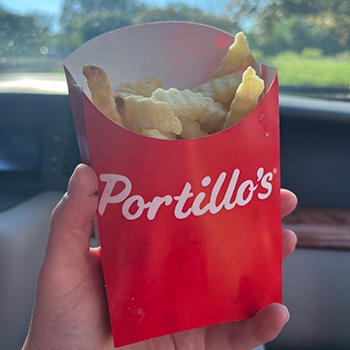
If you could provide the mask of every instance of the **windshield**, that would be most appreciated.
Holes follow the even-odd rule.
[[[350,2],[346,0],[331,1],[325,0],[306,1],[294,0],[249,0],[204,0],[200,1],[186,0],[179,1],[155,0],[140,1],[132,0],[49,0],[0,0],[0,92],[49,92],[66,94],[67,90],[62,65],[65,58],[84,42],[108,31],[127,26],[149,22],[162,21],[189,21],[202,23],[217,27],[233,34],[243,30],[246,35],[252,51],[258,62],[278,67],[281,92],[293,93],[335,99],[350,100]]]

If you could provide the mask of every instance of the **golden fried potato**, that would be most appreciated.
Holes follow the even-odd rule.
[[[159,89],[155,90],[150,98],[160,101],[163,101],[168,103],[172,109],[176,117],[181,121],[183,129],[181,135],[183,138],[187,138],[191,135],[197,135],[192,137],[197,137],[206,135],[207,134],[201,131],[198,123],[204,123],[209,122],[216,125],[218,122],[226,117],[227,112],[221,104],[213,101],[211,97],[206,97],[200,93],[195,93],[188,89],[182,90],[180,91],[174,88],[167,89],[169,90]]]
[[[123,118],[119,113],[114,99],[114,92],[111,86],[110,81],[108,76],[103,69],[97,66],[91,65],[85,65],[82,70],[82,72],[86,78],[88,86],[91,92],[91,97],[92,101],[97,108],[104,114],[109,118],[116,123],[120,125],[124,125]]]
[[[251,55],[251,53],[245,36],[243,32],[240,32],[236,34],[234,43],[230,46],[226,55],[221,61],[219,67],[215,70],[213,78],[214,78],[230,74],[240,70],[246,59],[248,59]]]
[[[242,82],[239,86],[236,93],[235,97],[231,104],[230,109],[227,115],[223,128],[224,129],[236,123],[242,119],[255,109],[259,102],[260,97],[263,92],[264,88],[264,81],[257,75],[255,71],[252,67],[248,67],[243,74]]]
[[[83,73],[86,77],[91,91],[92,101],[101,112],[117,123],[137,133],[147,136],[162,139],[190,139],[208,135],[226,128],[236,123],[250,113],[257,105],[264,88],[264,82],[258,76],[252,66],[255,61],[250,51],[245,35],[241,32],[235,36],[235,41],[229,48],[226,55],[222,60],[212,79],[192,89],[179,90],[172,88],[165,91],[161,80],[154,78],[139,81],[135,84],[124,82],[120,84],[119,92],[114,93],[108,77],[101,67],[89,65],[84,66]]]
[[[182,123],[183,130],[181,134],[182,139],[192,139],[201,137],[206,136],[209,134],[201,129],[201,125],[198,121],[184,120]]]
[[[170,134],[166,135],[160,132],[159,130],[155,129],[144,129],[141,133],[142,135],[153,138],[169,140],[174,140],[176,139],[176,135],[174,134]]]
[[[119,113],[122,117],[124,121],[125,119],[125,105],[124,98],[127,96],[132,96],[131,94],[125,93],[115,93],[114,96],[115,103],[117,107]]]
[[[175,115],[168,103],[161,101],[157,101],[151,98],[147,98],[137,95],[131,95],[123,97],[124,107],[123,105],[125,115],[124,117],[125,125],[127,128],[137,133],[142,133],[146,130],[156,129],[161,133],[169,138],[172,138],[172,134],[180,135],[182,131],[182,126],[180,120]]]
[[[216,102],[220,103],[228,110],[233,99],[236,93],[238,87],[242,80],[242,76],[243,72],[235,72],[230,74],[216,78],[210,80],[190,90],[194,92],[198,92],[202,93],[205,97],[210,97]]]
[[[135,95],[136,93],[134,85],[131,83],[126,82],[122,82],[119,87],[119,90],[120,92],[132,95]]]
[[[131,93],[129,94],[140,95],[145,97],[149,97],[152,95],[153,91],[157,89],[158,88],[162,88],[163,86],[162,81],[158,79],[154,78],[149,78],[146,83],[146,81],[145,80],[141,80],[134,85],[133,84],[124,82],[120,84],[120,89],[119,87],[120,92]]]
[[[163,133],[160,131],[156,129],[142,129],[140,132],[141,135],[147,136],[152,138],[165,139],[176,139],[176,135],[173,133]],[[127,96],[133,96],[127,93],[116,93],[114,96],[116,105],[117,105],[119,113],[120,113],[124,120],[126,117],[126,110],[124,98]],[[128,119],[132,117],[128,113]],[[133,127],[129,125],[129,128]]]

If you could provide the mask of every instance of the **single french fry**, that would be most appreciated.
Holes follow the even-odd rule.
[[[243,32],[240,32],[236,34],[234,43],[230,46],[226,55],[221,61],[219,67],[215,70],[213,78],[215,78],[233,73],[239,70],[243,65],[246,59],[248,59],[251,55],[250,49],[245,36]]]
[[[257,75],[255,71],[252,67],[248,67],[243,74],[243,78],[241,83],[238,88],[234,99],[231,104],[230,109],[227,115],[223,128],[224,129],[238,122],[246,116],[255,109],[259,102],[260,97],[263,92],[264,88],[264,81]]]
[[[182,90],[180,91],[174,88],[167,89],[169,90],[159,89],[155,90],[150,98],[160,101],[163,101],[168,103],[172,109],[175,115],[182,123],[182,129],[181,138],[193,138],[207,135],[206,132],[201,131],[199,123],[211,122],[215,124],[226,117],[227,111],[220,103],[214,102],[212,98],[206,97],[200,93],[195,93],[188,89]]]
[[[121,84],[120,82],[119,90],[120,92],[128,94],[136,94],[135,88],[133,84],[131,83],[126,82],[122,82]]]
[[[180,136],[184,139],[192,139],[206,136],[209,134],[207,132],[202,130],[201,128],[201,124],[197,121],[184,120],[182,123],[183,130]]]
[[[161,80],[154,78],[149,78],[146,83],[146,81],[145,80],[141,80],[134,85],[129,83],[124,82],[120,84],[120,89],[119,87],[120,92],[131,93],[129,94],[140,95],[146,97],[150,97],[154,91],[158,88],[162,88],[163,86]]]
[[[216,102],[220,103],[228,110],[233,99],[236,93],[238,87],[242,80],[242,76],[243,72],[235,72],[230,74],[216,78],[210,80],[190,90],[194,92],[198,92],[202,93],[205,97],[210,97]]]
[[[155,129],[167,137],[171,138],[171,134],[180,135],[182,131],[182,126],[180,120],[175,115],[168,103],[161,101],[157,101],[151,98],[147,98],[137,95],[131,95],[123,97],[124,106],[123,107],[125,125],[128,129],[141,134],[145,130],[150,130]]]
[[[116,123],[123,126],[124,124],[122,116],[119,114],[114,98],[114,92],[111,86],[110,81],[108,76],[103,69],[97,66],[91,65],[84,65],[82,72],[86,78],[88,86],[91,92],[91,97],[92,101],[97,108],[110,119]]]
[[[176,139],[176,135],[174,134],[164,134],[158,130],[156,129],[144,129],[141,133],[142,135],[147,136],[153,138],[168,140],[172,140]]]

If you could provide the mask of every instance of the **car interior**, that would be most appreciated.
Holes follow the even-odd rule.
[[[268,350],[341,350],[350,348],[350,110],[350,89],[316,89],[305,90],[280,86],[280,112],[281,186],[292,191],[298,196],[298,205],[295,211],[284,219],[281,225],[294,231],[298,238],[296,250],[283,264],[283,301],[290,311],[291,317],[279,336],[264,347]],[[37,280],[46,245],[51,212],[66,190],[70,175],[81,160],[70,103],[67,92],[52,91],[48,88],[45,92],[27,92],[10,90],[0,93],[0,349],[9,350],[20,349],[27,333],[35,297]],[[336,93],[343,97],[335,98]]]
[[[291,190],[298,195],[298,208],[284,220],[283,225],[295,231],[298,237],[298,248],[284,264],[283,279],[284,303],[290,308],[291,318],[278,338],[266,346],[267,349],[345,349],[350,342],[348,327],[350,323],[350,304],[348,300],[350,281],[350,256],[349,252],[350,222],[350,188],[349,184],[350,162],[350,110],[347,102],[323,100],[280,93],[281,186]],[[1,162],[12,169],[0,173],[1,208],[0,217],[0,310],[0,349],[19,349],[27,332],[34,300],[38,273],[45,249],[51,211],[64,193],[71,173],[80,160],[79,152],[68,95],[56,95],[7,93],[0,96],[2,126],[0,139],[1,153],[6,156]]]

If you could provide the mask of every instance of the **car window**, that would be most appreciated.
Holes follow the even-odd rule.
[[[350,4],[348,0],[332,2],[325,0],[306,1],[290,0],[273,1],[269,0],[209,0],[197,1],[147,0],[142,2],[134,0],[122,0],[118,1],[106,0],[95,1],[91,0],[37,0],[29,2],[25,0],[1,0],[0,8],[0,91],[66,94],[66,86],[62,66],[63,60],[80,45],[93,38],[108,31],[127,26],[154,21],[189,21],[202,23],[217,27],[233,34],[243,30],[247,36],[252,52],[259,62],[278,67],[281,91],[327,98],[350,100]]]

